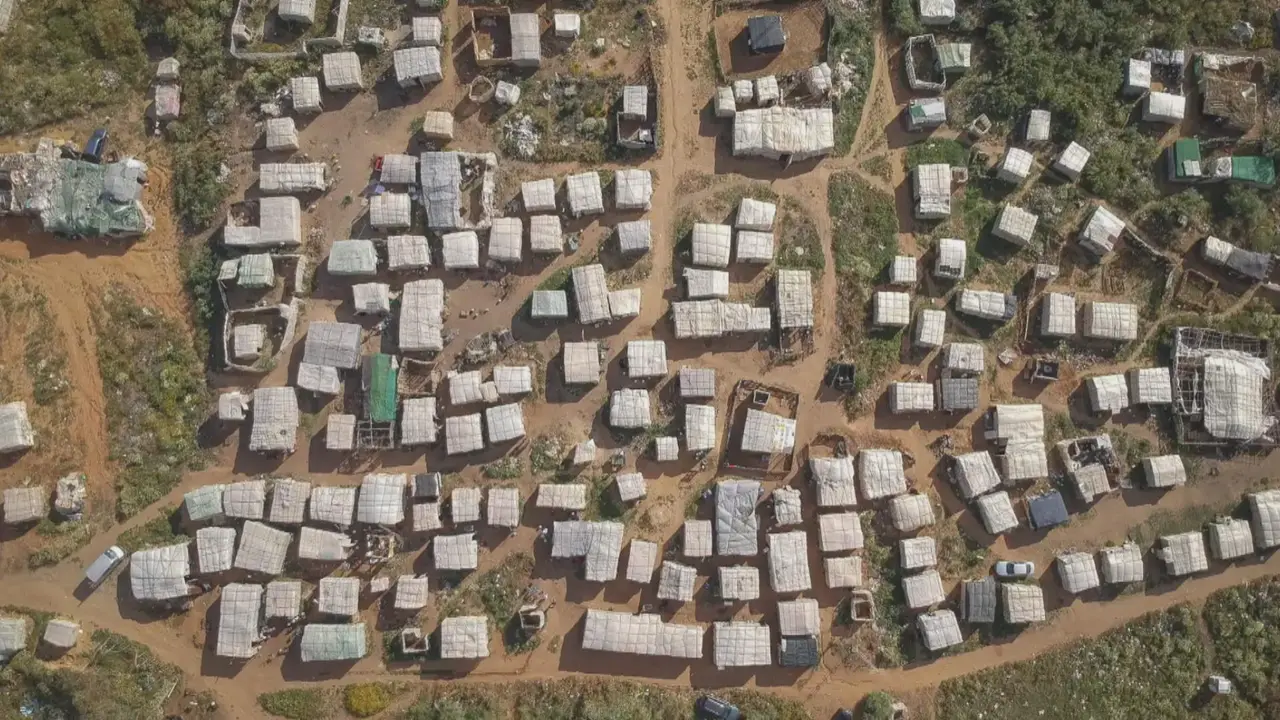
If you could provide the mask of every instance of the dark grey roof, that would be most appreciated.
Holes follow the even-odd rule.
[[[754,51],[780,51],[785,44],[786,38],[781,16],[776,15],[758,16],[749,18],[747,25],[750,48]]]
[[[1031,526],[1036,529],[1041,529],[1055,526],[1067,522],[1068,514],[1064,501],[1060,492],[1055,490],[1047,493],[1027,498],[1028,514]]]
[[[972,623],[994,623],[996,614],[996,581],[994,577],[988,576],[979,580],[973,581],[965,581],[962,585],[962,601],[965,621]]]
[[[787,637],[782,639],[779,648],[779,664],[785,667],[812,667],[817,665],[819,660],[819,649],[818,638],[813,636],[806,637]]]

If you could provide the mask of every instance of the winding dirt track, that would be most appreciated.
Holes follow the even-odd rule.
[[[792,197],[808,210],[822,236],[827,266],[819,290],[827,309],[812,354],[795,364],[755,371],[755,360],[739,355],[695,357],[737,377],[756,377],[798,389],[801,399],[797,448],[828,428],[841,428],[855,436],[883,437],[888,433],[918,460],[911,474],[921,490],[937,484],[929,443],[946,431],[969,435],[977,415],[951,428],[899,426],[872,412],[847,421],[839,404],[820,394],[826,360],[838,344],[833,308],[837,290],[826,201],[828,180],[835,170],[853,170],[891,194],[905,182],[901,144],[892,142],[902,94],[883,38],[877,38],[872,86],[851,156],[826,160],[807,173],[782,172],[730,157],[714,132],[706,132],[704,107],[713,85],[696,67],[710,8],[679,0],[658,1],[669,34],[662,56],[664,153],[643,165],[658,176],[651,214],[656,228],[669,226],[682,201],[678,188],[685,173],[713,173],[767,181],[776,192]],[[696,687],[755,686],[803,701],[817,717],[827,717],[874,688],[902,692],[933,686],[944,679],[1030,657],[1062,643],[1097,634],[1140,615],[1181,602],[1201,600],[1218,589],[1280,571],[1280,560],[1273,556],[1262,562],[1214,568],[1214,574],[1110,601],[1051,599],[1052,619],[1009,642],[901,670],[859,671],[825,665],[800,677],[769,668],[742,675],[716,671],[707,663],[685,666],[634,658],[581,658],[573,633],[583,614],[583,603],[635,610],[643,600],[630,594],[621,598],[554,577],[545,584],[559,605],[547,633],[565,638],[559,653],[544,646],[528,657],[491,659],[453,682],[497,682],[593,674],[622,675],[656,683]],[[91,627],[108,628],[147,644],[163,659],[183,667],[196,687],[214,689],[228,717],[260,717],[256,695],[296,684],[410,678],[370,657],[339,677],[326,677],[300,671],[277,637],[245,669],[228,670],[203,649],[206,631],[201,622],[207,601],[183,619],[161,621],[139,613],[109,585],[82,602],[72,596],[82,567],[121,533],[180,503],[182,493],[198,486],[264,472],[295,473],[322,484],[351,484],[353,475],[311,465],[306,451],[276,466],[260,466],[227,447],[213,469],[194,474],[164,500],[105,534],[58,568],[12,575],[0,587],[0,603],[34,607],[74,617]],[[19,261],[3,268],[32,279],[58,298],[63,288],[84,288],[55,307],[55,320],[70,344],[72,380],[77,388],[77,442],[83,443],[91,476],[109,477],[105,420],[87,301],[107,283],[123,280],[145,300],[176,316],[182,312],[171,221],[123,255],[82,256],[45,239],[0,242],[0,255]],[[1265,460],[1223,465],[1218,476],[1155,498],[1113,494],[1068,526],[1040,538],[1017,534],[989,539],[970,512],[950,506],[967,534],[987,540],[995,557],[1027,557],[1047,569],[1054,553],[1068,547],[1086,549],[1117,540],[1156,511],[1171,512],[1236,496],[1274,474]],[[339,227],[354,220],[358,208],[340,207],[336,199],[361,189],[360,167],[370,156],[407,139],[408,118],[427,107],[380,109],[370,96],[362,96],[321,116],[303,131],[304,145],[317,157],[330,155],[352,170],[311,218],[312,226]],[[652,336],[664,318],[673,250],[667,233],[655,233],[654,266],[643,286],[642,316],[609,340],[614,353],[629,339]],[[537,281],[536,277],[517,278],[509,294],[497,297],[492,290],[460,289],[450,305],[490,308],[483,317],[449,322],[467,336],[509,323]],[[527,419],[530,434],[564,425],[589,428],[606,392],[605,383],[577,404],[541,407]],[[522,527],[514,538],[484,552],[482,571],[516,550],[533,548],[535,528]],[[893,159],[890,180],[871,176],[860,165],[876,155]],[[661,473],[653,493],[674,502],[675,479]],[[711,610],[688,608],[679,621],[720,620]],[[683,519],[678,510],[659,525],[664,538],[674,535]],[[313,319],[333,311],[338,303],[317,302],[310,312]],[[922,372],[927,363],[916,360],[898,373]],[[381,464],[422,466],[420,456]],[[282,366],[266,383],[283,383],[289,370]],[[1051,408],[1064,409],[1066,398],[1041,398]],[[1002,371],[996,383],[1012,389],[1012,374]],[[824,616],[829,620],[834,603],[824,601]],[[603,236],[594,224],[583,236]],[[460,27],[454,6],[449,27]],[[568,167],[545,169],[561,177]],[[984,407],[994,390],[984,387]]]

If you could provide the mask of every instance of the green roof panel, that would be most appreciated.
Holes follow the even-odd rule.
[[[398,401],[398,369],[393,357],[387,354],[377,353],[366,358],[366,403],[369,419],[375,422],[386,423],[395,421]]]

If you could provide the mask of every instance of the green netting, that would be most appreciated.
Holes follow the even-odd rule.
[[[1183,139],[1176,141],[1174,145],[1175,173],[1176,177],[1181,178],[1186,177],[1185,162],[1192,161],[1198,162],[1202,159],[1201,154],[1201,148],[1199,140],[1193,138],[1191,139]]]
[[[57,190],[51,197],[51,208],[44,216],[45,229],[54,233],[79,237],[90,237],[114,235],[136,235],[147,231],[147,219],[140,206],[135,200],[119,201],[113,199],[107,191],[109,169],[114,184],[120,181],[120,176],[126,173],[120,164],[100,165],[78,160],[60,159],[61,181]]]
[[[393,422],[396,416],[397,398],[397,379],[398,373],[392,357],[386,354],[378,353],[369,358],[370,369],[366,403],[370,420],[377,422]]]
[[[1276,181],[1276,174],[1275,163],[1271,158],[1256,156],[1234,156],[1232,160],[1232,178],[1268,187],[1275,185]]]

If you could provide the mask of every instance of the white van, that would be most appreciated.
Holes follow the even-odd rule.
[[[128,554],[118,546],[111,546],[90,564],[85,572],[85,578],[90,587],[98,587],[120,564]]]

